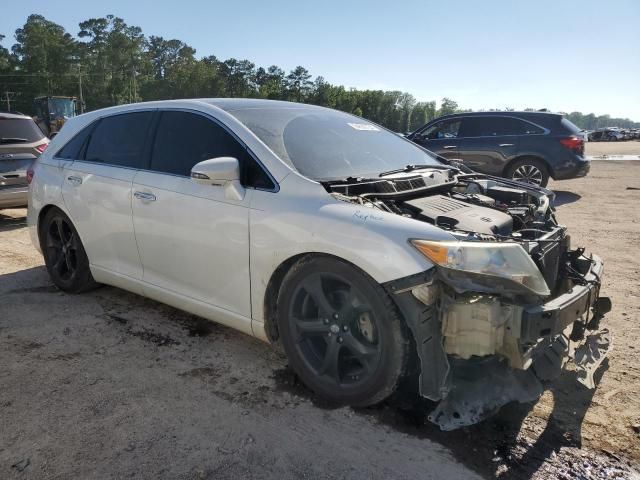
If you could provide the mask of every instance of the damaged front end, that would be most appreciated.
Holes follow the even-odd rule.
[[[420,363],[419,386],[421,395],[439,403],[428,419],[445,431],[476,423],[511,401],[527,402],[536,400],[543,392],[542,381],[552,380],[560,374],[568,360],[573,359],[579,381],[589,388],[595,388],[593,374],[604,358],[610,346],[609,331],[600,329],[600,319],[611,307],[609,299],[599,297],[604,265],[599,257],[585,254],[584,249],[572,249],[566,228],[556,223],[552,192],[474,174],[462,175],[434,171],[418,177],[330,185],[328,190],[341,199],[427,222],[449,231],[455,239],[447,242],[413,238],[410,243],[436,266],[428,271],[385,284],[404,316],[413,334]]]
[[[542,382],[558,377],[569,359],[574,359],[579,381],[589,388],[595,388],[593,374],[604,358],[610,346],[610,337],[607,330],[599,331],[599,319],[611,308],[608,299],[598,297],[603,270],[602,260],[596,256],[577,256],[575,251],[567,250],[560,260],[559,277],[580,272],[580,281],[572,281],[570,287],[545,301],[538,302],[518,292],[502,288],[500,293],[489,293],[479,284],[473,292],[473,280],[457,278],[445,270],[437,269],[388,284],[414,335],[421,368],[419,384],[421,396],[440,402],[428,418],[446,431],[479,422],[510,401],[528,402],[536,400],[543,392]]]

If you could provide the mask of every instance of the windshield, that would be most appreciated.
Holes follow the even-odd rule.
[[[52,119],[65,118],[72,118],[75,114],[75,110],[74,101],[70,99],[55,98],[51,98],[49,101],[49,106],[50,116]]]
[[[247,108],[229,112],[246,126],[283,160],[302,174],[314,180],[324,180],[343,179],[349,177],[375,178],[382,172],[402,168],[408,165],[442,165],[435,156],[396,134],[361,118],[333,110],[302,106],[298,107],[263,108]]]

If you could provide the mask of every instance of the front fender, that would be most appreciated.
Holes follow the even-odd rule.
[[[264,296],[271,277],[279,266],[288,259],[301,254],[313,252],[335,256],[356,265],[380,284],[430,269],[434,265],[409,244],[408,239],[415,238],[442,240],[454,239],[450,234],[429,224],[390,213],[338,200],[327,193],[322,186],[297,175],[289,175],[282,184],[278,193],[256,191],[252,201],[250,216],[250,253],[252,312],[254,320],[264,322]]]

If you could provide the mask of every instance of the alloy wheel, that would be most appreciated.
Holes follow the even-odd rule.
[[[512,179],[518,181],[537,185],[541,185],[543,178],[543,174],[538,167],[529,164],[525,164],[520,166],[513,172]]]
[[[332,273],[316,273],[305,278],[297,287],[293,294],[288,317],[293,331],[296,335],[295,345],[302,359],[314,373],[340,389],[346,389],[366,381],[376,370],[381,358],[381,347],[376,314],[360,292],[348,281]]]
[[[76,273],[78,268],[78,247],[77,238],[71,225],[63,217],[57,216],[49,224],[46,234],[46,247],[48,256],[51,261],[51,268],[62,280],[67,281],[73,277]]]

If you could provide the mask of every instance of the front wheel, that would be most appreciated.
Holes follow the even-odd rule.
[[[548,170],[544,162],[534,158],[523,158],[512,163],[505,173],[506,177],[519,182],[527,183],[543,187],[547,186],[549,178]]]
[[[343,261],[327,257],[311,257],[302,260],[291,269],[285,277],[278,300],[278,324],[281,338],[291,366],[305,384],[324,399],[332,403],[356,406],[366,406],[380,402],[393,392],[404,372],[409,349],[409,345],[404,326],[391,300],[383,289],[370,277]]]
[[[71,293],[78,293],[89,290],[98,286],[91,275],[88,258],[78,234],[70,219],[60,210],[53,209],[48,212],[43,220],[41,234],[42,249],[46,267],[54,284],[62,290]]]

